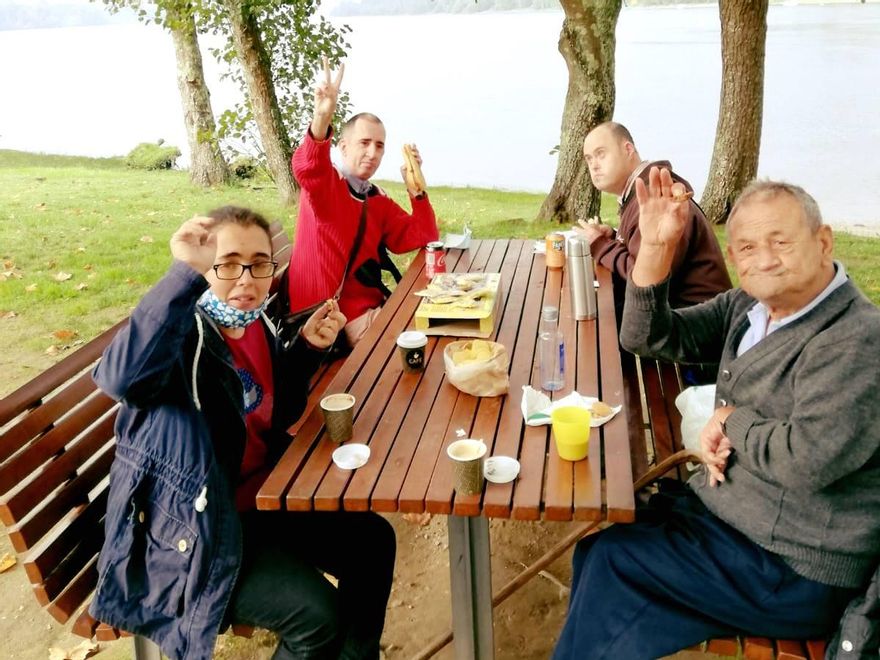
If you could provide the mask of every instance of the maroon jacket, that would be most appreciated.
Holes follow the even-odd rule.
[[[719,244],[700,207],[691,199],[691,217],[674,257],[669,288],[669,300],[672,307],[677,308],[693,305],[709,299],[732,286]],[[631,182],[621,199],[619,213],[620,221],[618,229],[613,237],[600,237],[590,246],[593,258],[612,272],[618,310],[622,309],[626,281],[632,269],[639,249],[641,238],[638,225],[639,207],[635,192],[635,186]],[[650,168],[654,166],[669,169],[674,181],[682,183],[689,191],[694,191],[690,184],[672,171],[669,161],[654,161],[643,168],[638,177],[647,183]]]

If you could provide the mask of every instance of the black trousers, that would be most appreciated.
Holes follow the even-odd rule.
[[[797,575],[780,557],[761,548],[706,510],[696,495],[680,486],[671,493],[657,495],[635,524],[618,524],[578,542],[573,557],[572,590],[568,614],[554,653],[554,660],[608,659],[649,660],[668,655],[712,637],[746,633],[770,638],[799,639],[820,637],[832,633],[845,606],[858,590],[828,586]]]
[[[393,528],[383,517],[370,513],[337,512],[259,512],[243,513],[244,558],[226,618],[232,622],[262,627],[276,632],[281,638],[272,660],[315,659],[375,659],[379,657],[379,645],[392,583],[396,544]],[[335,577],[339,584],[335,587],[322,573]]]

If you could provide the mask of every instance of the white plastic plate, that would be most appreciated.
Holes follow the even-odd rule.
[[[370,454],[370,449],[368,445],[355,443],[343,445],[334,450],[332,457],[333,462],[341,469],[352,470],[363,466],[368,461]]]

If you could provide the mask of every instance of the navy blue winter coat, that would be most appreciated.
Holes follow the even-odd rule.
[[[175,262],[160,282],[142,300],[132,314],[129,325],[115,337],[92,374],[99,388],[122,403],[116,422],[116,456],[111,468],[104,543],[98,562],[99,582],[90,610],[94,617],[112,626],[153,639],[171,659],[209,660],[235,583],[242,556],[241,528],[233,497],[246,440],[243,388],[222,335],[211,320],[197,311],[196,302],[209,285],[203,276],[181,262]],[[303,413],[309,379],[319,364],[323,353],[309,349],[304,341],[296,342],[288,352],[279,351],[271,324],[264,320],[273,355],[275,399],[272,436],[266,438],[273,458],[279,457],[292,438],[284,431]]]

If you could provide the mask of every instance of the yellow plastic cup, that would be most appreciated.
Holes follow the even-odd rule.
[[[555,409],[551,412],[551,418],[553,434],[555,438],[558,454],[562,459],[570,461],[578,461],[584,459],[588,453],[591,415],[589,410],[574,406],[568,406]]]

